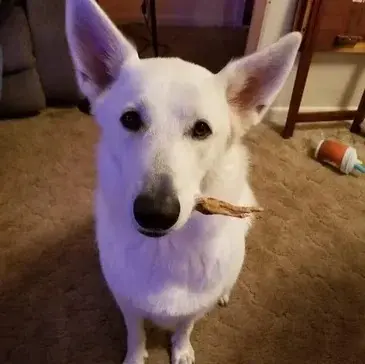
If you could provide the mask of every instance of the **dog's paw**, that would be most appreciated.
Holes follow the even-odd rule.
[[[219,298],[218,302],[219,306],[224,307],[226,307],[228,305],[230,297],[229,294],[225,294]]]
[[[227,294],[225,294],[219,298],[218,302],[219,306],[224,307],[226,307],[228,305],[230,298],[231,297]]]
[[[172,364],[194,364],[195,362],[195,357],[194,350],[190,342],[185,344],[183,347],[173,346],[172,351]]]
[[[132,359],[128,359],[124,360],[122,364],[145,364],[145,362],[144,358],[134,358]]]
[[[143,350],[145,351],[142,354],[138,355],[139,354],[129,355],[127,352],[127,355],[122,364],[144,364],[146,359],[148,358],[148,354],[147,350]]]

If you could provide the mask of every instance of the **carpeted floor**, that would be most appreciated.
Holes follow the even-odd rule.
[[[297,131],[293,139],[284,141],[271,125],[261,124],[248,134],[246,141],[253,155],[253,187],[266,211],[256,224],[247,243],[247,262],[227,308],[217,308],[197,325],[193,338],[198,364],[248,364],[291,363],[348,364],[365,362],[365,177],[342,176],[308,157],[308,140],[321,137],[321,130]],[[98,131],[90,118],[72,109],[52,110],[32,119],[0,123],[0,364],[78,364],[83,363],[120,364],[125,350],[123,321],[101,277],[95,247],[92,220],[92,190],[94,183],[93,153]],[[148,335],[151,364],[168,363],[167,334],[149,326]],[[365,138],[352,136],[344,127],[337,129],[323,129],[323,135],[333,135],[355,145],[365,159]]]

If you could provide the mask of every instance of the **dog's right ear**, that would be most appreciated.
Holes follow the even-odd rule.
[[[76,74],[76,78],[81,92],[92,102],[117,79],[123,65],[133,59],[139,60],[138,53],[134,47],[120,32],[96,2],[95,0],[66,0],[66,31],[67,39]]]

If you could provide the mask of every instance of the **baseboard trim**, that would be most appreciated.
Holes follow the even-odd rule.
[[[267,114],[266,119],[272,122],[281,126],[284,126],[286,121],[288,110],[290,108],[286,107],[274,106],[269,110]],[[327,106],[319,107],[312,107],[309,106],[305,107],[301,107],[300,110],[302,112],[322,112],[335,111],[346,110],[353,111],[357,109],[357,107],[356,106],[342,107],[333,107]]]

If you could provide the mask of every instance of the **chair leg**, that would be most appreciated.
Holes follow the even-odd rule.
[[[365,91],[364,89],[358,108],[356,112],[356,115],[351,126],[350,130],[351,132],[359,134],[361,131],[361,123],[364,121],[365,117]]]
[[[307,31],[303,39],[302,50],[299,59],[298,68],[288,112],[286,123],[282,133],[283,138],[287,139],[293,136],[294,131],[306,83],[312,59],[313,53],[315,49],[315,43],[319,28],[319,19],[321,16],[323,6],[322,5],[322,0],[318,0],[313,2],[307,27]]]
[[[296,122],[304,91],[305,86],[309,71],[312,58],[312,52],[307,50],[307,53],[300,55],[298,67],[295,81],[290,102],[289,107],[286,123],[282,133],[283,138],[287,139],[293,136],[294,131]]]

